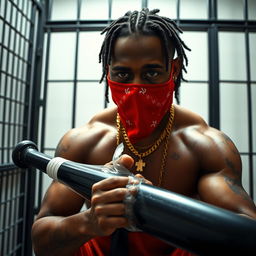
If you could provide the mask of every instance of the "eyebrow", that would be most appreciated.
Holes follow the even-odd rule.
[[[142,67],[144,68],[164,68],[164,66],[159,64],[147,64]]]
[[[131,69],[129,67],[121,66],[116,66],[112,68],[112,70],[117,71],[123,70],[126,71]]]
[[[163,65],[157,64],[146,64],[142,67],[145,68],[159,68],[163,69],[164,67]],[[127,71],[131,69],[129,67],[121,66],[115,66],[111,69],[114,71],[121,71],[119,70]]]

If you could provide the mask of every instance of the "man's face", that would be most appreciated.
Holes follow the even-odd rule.
[[[146,84],[162,83],[169,80],[170,76],[171,65],[169,65],[169,69],[170,70],[166,71],[166,66],[163,49],[160,39],[156,36],[136,35],[133,35],[125,37],[121,37],[117,39],[114,46],[113,53],[111,61],[109,68],[110,79],[117,82],[123,83]]]

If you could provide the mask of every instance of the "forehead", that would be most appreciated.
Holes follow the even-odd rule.
[[[112,55],[112,61],[116,61],[130,59],[155,59],[159,60],[164,61],[164,53],[162,43],[158,36],[141,35],[137,35],[133,34],[128,36],[123,37],[119,37],[116,41],[113,48]]]

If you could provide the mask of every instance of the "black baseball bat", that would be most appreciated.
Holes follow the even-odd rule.
[[[163,240],[170,244],[199,255],[256,255],[256,221],[236,214],[227,210],[159,188],[142,183],[136,186],[137,192],[134,199],[127,202],[129,208],[132,212],[132,220],[137,228]],[[32,141],[21,141],[15,148],[13,152],[13,161],[17,166],[22,168],[33,167],[37,168],[46,173],[52,178],[65,184],[84,197],[90,198],[91,194],[91,188],[94,183],[114,175],[129,175],[129,171],[120,165],[117,169],[109,169],[107,166],[82,164],[66,160],[62,158],[53,158],[37,151],[37,147]]]

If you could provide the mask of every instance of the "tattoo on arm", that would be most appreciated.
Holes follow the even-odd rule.
[[[59,143],[56,149],[55,156],[59,156],[63,153],[69,152],[68,151],[70,148],[70,143],[63,143],[63,138],[62,138]],[[74,139],[80,135],[80,133],[78,132],[74,133],[73,132],[70,136],[69,134],[69,141],[73,141]]]
[[[69,150],[70,146],[69,145],[65,146],[60,143],[62,142],[61,140],[56,149],[55,156],[59,156],[63,154],[64,153],[65,153]]]
[[[235,177],[229,177],[229,176],[225,174],[224,177],[225,182],[234,193],[241,196],[242,197],[246,200],[251,201],[250,197],[248,195],[245,191],[242,186],[241,179],[241,175],[240,171],[236,169],[235,165],[230,159],[226,158],[225,160],[226,164],[229,168],[234,176]]]
[[[234,164],[230,159],[226,158],[225,161],[226,164],[235,176],[238,176],[240,178],[241,176],[241,172],[238,170],[236,168]]]
[[[234,154],[240,155],[233,142],[226,134],[222,133],[222,136],[224,139],[223,143],[227,145]]]
[[[251,201],[251,198],[249,196],[244,190],[241,185],[241,181],[235,178],[232,178],[225,175],[224,178],[226,183],[229,187],[235,194],[239,195],[244,199],[248,201]]]

